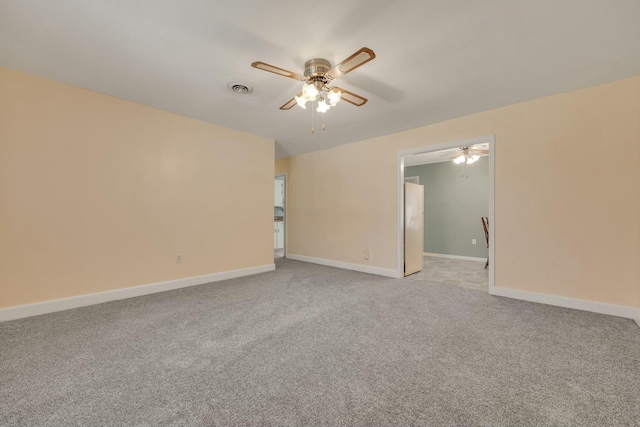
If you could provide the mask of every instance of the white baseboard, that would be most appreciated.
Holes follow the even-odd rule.
[[[638,308],[636,314],[635,321],[639,328],[640,326],[640,308]]]
[[[517,299],[556,306],[593,312],[597,313],[632,319],[636,318],[638,310],[634,307],[617,305],[586,300],[537,293],[506,288],[494,287],[489,289],[489,293],[493,295]]]
[[[465,256],[455,255],[446,254],[428,253],[427,254],[426,252],[422,254],[425,256],[437,257],[462,260],[477,261],[486,262],[487,258]]]
[[[261,273],[275,270],[275,263],[265,265],[228,271],[167,281],[83,295],[11,307],[0,309],[0,321],[5,321],[34,316],[107,302],[177,289]]]
[[[323,265],[333,267],[350,270],[373,274],[387,277],[398,278],[404,277],[395,270],[370,266],[331,260],[288,253],[287,258],[300,261]]]

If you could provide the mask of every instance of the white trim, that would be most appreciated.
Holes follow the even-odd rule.
[[[446,254],[430,253],[424,252],[423,255],[425,256],[436,257],[462,260],[475,261],[486,262],[487,258],[477,257],[466,256],[456,255]]]
[[[404,159],[405,161],[403,152],[398,152],[397,157],[397,162],[398,168],[397,173],[398,177],[397,186],[397,209],[398,213],[397,220],[397,268],[396,273],[400,275],[404,276]]]
[[[265,265],[234,270],[155,283],[107,291],[52,300],[36,303],[10,307],[0,309],[0,322],[39,315],[102,303],[172,290],[256,274],[275,270],[275,263]]]
[[[450,162],[452,161],[451,157],[446,159],[433,160],[425,161],[421,161],[417,163],[412,163],[405,166],[407,167],[421,166],[424,165],[433,164]],[[488,154],[479,154],[478,157],[483,157],[488,156]]]
[[[495,184],[495,135],[488,135],[488,136],[421,147],[403,151],[399,151],[397,155],[397,174],[398,178],[397,183],[397,273],[404,276],[404,193],[403,189],[404,177],[404,157],[411,155],[444,150],[464,146],[472,146],[478,144],[488,144],[489,150],[489,255],[490,262],[489,265],[489,290],[494,288],[495,275],[494,271],[495,267],[495,224],[494,211],[495,196],[494,192]]]
[[[356,264],[326,259],[294,254],[289,254],[287,258],[294,260],[317,264],[333,267],[361,272],[393,278],[401,278],[405,275],[398,275],[396,270],[369,266],[360,264]]]
[[[495,287],[489,290],[489,294],[493,295],[517,299],[556,306],[586,311],[632,319],[636,316],[637,309],[634,307],[617,305],[592,301],[559,296],[550,295],[499,287]]]
[[[488,142],[489,158],[489,205],[488,209],[489,231],[489,268],[489,289],[490,291],[495,288],[495,267],[496,263],[495,250],[495,236],[496,232],[495,209],[495,137],[493,135]]]
[[[635,321],[639,328],[640,326],[640,308],[638,308],[636,312]]]

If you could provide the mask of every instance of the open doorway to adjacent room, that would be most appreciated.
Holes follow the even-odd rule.
[[[410,277],[490,292],[494,284],[495,253],[493,232],[495,228],[493,215],[494,205],[494,137],[485,137],[424,147],[399,153],[398,202],[399,223],[398,244],[398,272],[402,275],[415,273]],[[410,186],[413,192],[417,184],[423,187],[424,198],[419,200],[420,207],[413,206],[415,197],[406,196]],[[417,217],[422,219],[421,227],[411,226]],[[422,269],[416,273],[415,260],[422,261]],[[423,236],[413,236],[418,228]],[[416,248],[415,243],[418,239],[423,243]],[[420,215],[411,214],[417,210]]]
[[[287,174],[283,173],[275,176],[274,181],[274,259],[286,257],[286,240],[287,235],[286,230],[287,215],[286,212],[287,178]]]

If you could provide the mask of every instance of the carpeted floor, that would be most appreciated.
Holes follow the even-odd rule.
[[[496,297],[485,292],[410,278],[393,279],[281,259],[274,272],[9,322],[0,323],[0,425],[63,426],[124,425],[290,425],[557,426],[640,426],[640,329],[630,320]]]
[[[488,292],[488,269],[484,269],[485,261],[480,261],[462,260],[430,256],[423,256],[423,270],[411,276],[414,279],[433,281],[443,284],[463,287]]]

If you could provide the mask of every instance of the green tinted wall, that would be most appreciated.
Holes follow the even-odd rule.
[[[405,167],[405,177],[419,176],[419,184],[424,185],[425,191],[425,203],[424,252],[487,258],[488,252],[481,221],[481,216],[488,216],[489,194],[488,157],[484,156],[471,165],[457,165],[450,161],[409,167]],[[472,239],[476,239],[476,245],[472,245]]]

